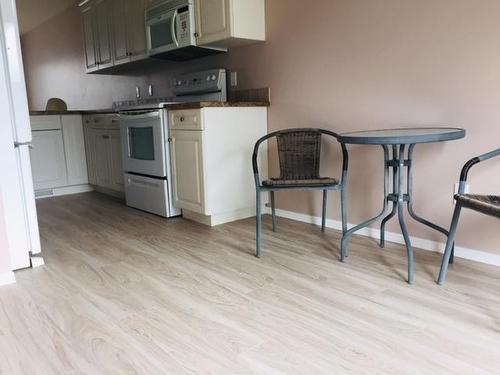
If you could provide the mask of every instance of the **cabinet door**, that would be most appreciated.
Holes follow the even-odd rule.
[[[89,183],[93,185],[97,185],[97,172],[96,174],[97,166],[97,162],[96,137],[95,130],[91,126],[93,119],[91,116],[85,116],[84,120],[85,147],[87,164],[87,168]]]
[[[108,148],[107,146],[108,153],[107,157],[109,165],[110,183],[110,188],[117,191],[124,191],[124,174],[122,164],[122,154],[121,141],[120,130],[110,130],[108,133],[109,136],[108,141]]]
[[[128,8],[130,0],[125,1],[121,0],[112,0],[113,30],[113,46],[114,64],[116,65],[128,62],[130,61],[128,46],[128,31],[129,25],[127,21]]]
[[[138,60],[146,57],[147,53],[145,25],[145,8],[151,2],[148,0],[127,0],[125,10],[126,8],[127,32],[128,52],[132,60]]]
[[[204,183],[203,154],[202,139],[203,131],[171,131],[171,156],[173,180],[174,206],[178,208],[187,209],[198,213],[205,214]]]
[[[61,117],[65,156],[68,180],[68,185],[88,184],[87,164],[86,160],[84,139],[82,119],[81,115],[65,115]]]
[[[107,68],[113,65],[111,30],[111,10],[112,12],[110,0],[97,0],[94,5],[96,17],[97,43],[97,52],[99,69]]]
[[[31,160],[34,186],[36,190],[59,187],[67,185],[67,175],[63,139],[61,130],[47,130],[45,131],[36,131],[32,133],[33,141],[32,139]]]
[[[96,47],[96,36],[95,13],[94,8],[90,6],[86,6],[81,9],[82,15],[82,20],[84,43],[85,60],[86,68],[86,72],[92,72],[98,69],[98,63]]]
[[[111,188],[112,182],[109,159],[109,137],[108,131],[99,129],[98,130],[94,129],[92,133],[93,133],[93,139],[95,150],[95,167],[96,185],[102,187]]]
[[[231,0],[198,0],[196,3],[196,9],[197,31],[198,35],[197,40],[198,44],[210,43],[229,38],[231,36],[230,23]]]

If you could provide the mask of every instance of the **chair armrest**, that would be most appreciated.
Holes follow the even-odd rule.
[[[256,187],[260,187],[260,179],[257,159],[260,145],[265,141],[277,135],[281,131],[277,131],[270,133],[260,138],[256,143],[254,147],[254,149],[252,157],[252,163]]]
[[[469,170],[475,165],[481,162],[492,158],[500,155],[500,148],[489,152],[473,158],[466,162],[461,171],[460,178],[460,182],[464,182],[467,181]]]

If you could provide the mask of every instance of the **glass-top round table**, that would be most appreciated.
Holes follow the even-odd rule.
[[[413,184],[412,165],[414,146],[419,143],[441,142],[461,139],[465,137],[465,130],[458,128],[436,127],[418,127],[414,128],[386,129],[349,132],[338,134],[338,140],[348,152],[346,145],[351,144],[379,145],[383,147],[384,157],[384,200],[382,210],[380,214],[348,230],[344,231],[341,243],[341,260],[344,261],[348,255],[348,241],[352,234],[382,219],[380,230],[380,246],[384,248],[385,236],[385,224],[397,214],[407,250],[408,258],[408,283],[413,283],[415,274],[414,267],[414,256],[410,239],[404,217],[404,204],[406,204],[410,216],[417,221],[448,236],[447,230],[417,215],[413,210],[412,189]],[[403,182],[404,168],[407,168],[406,193],[403,189]],[[343,183],[347,182],[347,163],[343,175]],[[392,168],[392,188],[390,187],[389,179]],[[388,212],[389,204],[392,204],[392,210]],[[454,261],[452,255],[450,262]]]

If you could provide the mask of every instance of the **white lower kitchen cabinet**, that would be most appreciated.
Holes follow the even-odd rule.
[[[35,190],[47,189],[66,186],[68,182],[64,151],[62,131],[60,129],[56,130],[35,131],[32,135],[31,161],[33,174],[33,179]]]
[[[82,192],[91,190],[88,181],[82,121],[81,115],[45,115],[30,117],[33,138],[31,152],[31,158],[33,179],[36,197],[42,197]]]
[[[253,216],[255,215],[255,189],[252,165],[252,155],[255,142],[267,132],[267,107],[205,107],[200,109],[174,110],[169,111],[171,153],[174,205],[182,209],[184,217],[212,226]],[[259,161],[263,176],[267,176],[267,152],[262,150]]]
[[[120,197],[124,197],[124,176],[122,164],[121,140],[119,122],[117,115],[113,114],[101,114],[97,115],[84,116],[84,126],[86,151],[89,179],[91,185],[102,192]]]

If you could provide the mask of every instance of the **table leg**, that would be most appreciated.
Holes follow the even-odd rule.
[[[396,215],[397,211],[397,205],[392,201],[392,209],[390,213],[382,220],[380,228],[380,247],[384,248],[385,244],[385,227],[386,223],[390,220]],[[392,185],[393,193],[397,193],[397,166],[393,164]],[[392,159],[393,161],[397,159],[397,154],[398,150],[396,145],[392,145]],[[385,158],[385,172],[387,175],[387,179],[388,181],[389,169],[390,167],[388,158]]]
[[[370,225],[378,220],[387,213],[388,202],[387,198],[388,192],[388,177],[387,168],[384,174],[384,201],[382,211],[376,216],[348,230],[344,232],[341,242],[341,261],[345,263],[345,260],[348,256],[348,242],[352,234]],[[384,164],[386,167],[389,156],[388,153],[388,147],[385,145],[383,145],[384,153]]]
[[[409,214],[414,220],[435,230],[442,233],[448,237],[450,233],[446,229],[439,226],[421,217],[414,212],[413,207],[412,191],[413,181],[412,165],[413,153],[415,144],[411,144],[409,148],[408,153],[408,157],[409,163],[407,171],[407,176],[408,194],[409,198],[407,207]],[[453,242],[450,259],[450,265],[454,260],[454,244]]]
[[[404,208],[403,175],[403,171],[405,160],[404,156],[405,150],[405,145],[399,145],[399,153],[398,162],[399,160],[397,177],[398,181],[397,205],[398,211],[398,216],[399,222],[407,249],[408,263],[408,276],[407,280],[409,284],[412,284],[414,280],[414,255],[410,239],[405,222],[404,217]],[[407,163],[411,163],[409,159]]]

